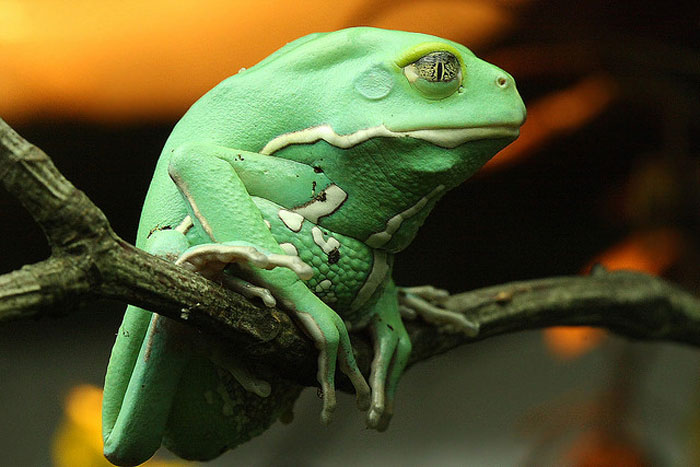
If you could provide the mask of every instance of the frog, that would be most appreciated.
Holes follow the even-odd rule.
[[[473,336],[479,332],[476,323],[439,305],[445,293],[429,286],[401,289],[392,280],[394,256],[408,246],[440,197],[467,179],[516,137],[527,113],[512,76],[456,42],[425,34],[366,27],[358,27],[308,35],[289,43],[249,69],[242,69],[199,98],[176,124],[164,146],[145,200],[135,246],[218,282],[266,306],[281,306],[314,344],[317,354],[317,378],[322,401],[321,423],[330,423],[336,405],[335,384],[336,368],[349,378],[368,427],[383,431],[392,417],[397,386],[411,353],[411,342],[402,319],[418,317]],[[209,460],[267,430],[276,420],[287,418],[301,389],[297,384],[276,378],[261,379],[220,339],[199,334],[185,324],[129,304],[119,329],[105,378],[103,405],[104,455],[116,465],[135,465],[145,461],[162,445],[185,459]],[[375,348],[368,379],[364,378],[355,359],[348,330],[370,333]]]

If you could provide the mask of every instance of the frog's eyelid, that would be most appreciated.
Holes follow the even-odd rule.
[[[457,49],[449,44],[441,42],[434,41],[432,42],[426,42],[412,47],[399,55],[395,61],[396,67],[403,68],[428,54],[435,52],[448,52],[456,57],[462,70],[462,74],[465,75],[465,67],[462,55]]]
[[[406,66],[405,68],[404,66],[404,74],[409,82],[413,83],[420,77],[415,68],[415,67],[410,66]]]

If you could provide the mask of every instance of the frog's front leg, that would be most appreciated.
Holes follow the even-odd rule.
[[[212,243],[247,242],[270,255],[285,255],[283,251],[273,237],[232,163],[236,158],[245,157],[247,152],[206,144],[186,144],[175,150],[169,165],[169,173],[185,200],[192,220],[207,236]],[[285,268],[270,270],[253,268],[248,271],[254,281],[271,291],[272,295],[294,314],[307,333],[314,341],[319,352],[318,365],[318,379],[324,394],[323,409],[321,418],[324,423],[329,422],[335,406],[334,377],[336,360],[339,359],[341,371],[349,377],[356,391],[358,404],[364,410],[369,404],[369,388],[356,363],[345,324],[337,314],[312,293],[293,271]]]
[[[370,323],[370,328],[374,343],[374,356],[371,368],[370,382],[372,389],[372,397],[371,406],[367,416],[367,425],[380,431],[386,430],[393,414],[393,406],[395,393],[399,380],[408,361],[412,347],[411,342],[401,319],[396,288],[392,281],[388,285],[377,302],[374,306],[375,310]]]

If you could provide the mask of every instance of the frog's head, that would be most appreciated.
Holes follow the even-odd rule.
[[[516,138],[525,117],[525,108],[511,76],[499,68],[481,60],[462,45],[433,36],[363,27],[307,36],[289,44],[256,66],[240,74],[237,84],[249,82],[257,98],[257,117],[248,116],[256,141],[250,149],[313,163],[324,157],[327,166],[334,157],[359,163],[372,155],[371,162],[404,186],[436,180],[445,185],[455,185],[469,176],[498,151]],[[325,154],[309,148],[320,145],[324,147]]]

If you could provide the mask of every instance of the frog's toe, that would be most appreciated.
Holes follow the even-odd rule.
[[[336,397],[334,383],[332,379],[328,381],[329,376],[327,368],[321,368],[320,360],[327,357],[319,355],[319,378],[321,386],[321,390],[320,395],[323,403],[320,416],[320,420],[323,425],[328,425],[332,422],[334,413],[336,408]],[[321,373],[325,373],[323,381],[321,378]],[[326,367],[329,365],[324,365],[322,366]]]
[[[444,289],[440,289],[430,285],[421,285],[423,286],[405,287],[400,287],[399,289],[402,293],[414,295],[432,303],[443,303],[450,295],[448,291]]]
[[[397,329],[377,317],[373,322],[371,327],[374,341],[375,354],[372,363],[370,380],[372,389],[372,398],[366,421],[368,427],[382,431],[386,429],[393,414],[393,406],[394,396],[399,380],[408,361],[411,351],[411,342],[403,326]]]
[[[345,352],[341,350],[340,355],[340,369],[350,380],[356,392],[356,403],[359,410],[364,411],[369,410],[371,403],[371,392],[370,387],[354,361],[348,362]]]
[[[370,407],[371,399],[371,392],[370,387],[359,369],[355,359],[351,342],[348,333],[347,328],[339,316],[334,315],[334,323],[338,332],[339,340],[339,359],[341,372],[347,376],[350,380],[356,393],[356,402],[359,409],[365,411]]]
[[[393,398],[388,403],[380,417],[375,427],[374,428],[379,432],[383,432],[387,430],[389,426],[391,420],[393,416]]]
[[[248,371],[248,369],[241,363],[236,360],[230,359],[220,359],[216,361],[212,359],[214,363],[222,366],[245,390],[254,394],[260,397],[268,397],[271,393],[271,386],[268,382],[258,378]]]
[[[297,256],[277,254],[271,254],[267,256],[268,267],[267,265],[264,269],[273,269],[277,267],[283,267],[292,270],[301,280],[310,280],[313,276],[313,270],[311,266],[306,263]]]
[[[295,310],[295,315],[307,333],[312,339],[319,353],[317,363],[317,379],[320,385],[323,406],[320,419],[322,424],[326,425],[331,422],[336,405],[336,399],[334,381],[336,361],[338,353],[339,335],[331,317],[323,314],[313,315],[307,312]]]
[[[479,325],[462,314],[441,308],[420,296],[411,293],[404,289],[399,294],[399,302],[402,315],[405,315],[409,310],[417,315],[421,316],[427,322],[440,326],[444,326],[462,332],[471,337],[477,336],[479,332]]]
[[[189,335],[193,351],[198,354],[208,358],[220,371],[229,373],[246,391],[253,393],[260,397],[268,397],[271,392],[271,385],[267,382],[257,377],[249,371],[246,365],[226,341],[220,338],[211,336],[207,336],[197,333],[191,332]]]
[[[323,408],[321,416],[322,423],[329,423],[336,403],[334,385],[336,359],[339,363],[339,368],[350,380],[356,392],[357,404],[361,410],[366,410],[370,406],[371,392],[368,384],[357,365],[346,326],[340,317],[333,312],[310,312],[300,311],[292,307],[296,317],[302,325],[307,334],[312,338],[319,352],[317,378],[321,386],[323,397]]]
[[[274,307],[277,302],[269,289],[255,285],[238,277],[227,274],[222,274],[221,279],[222,285],[229,289],[233,290],[250,299],[257,298],[261,299],[265,306],[270,307]]]
[[[397,341],[390,342],[386,339],[377,341],[375,338],[375,355],[372,363],[370,380],[372,389],[371,402],[366,421],[369,428],[377,428],[385,409],[386,385],[387,374],[393,355],[393,351]]]

